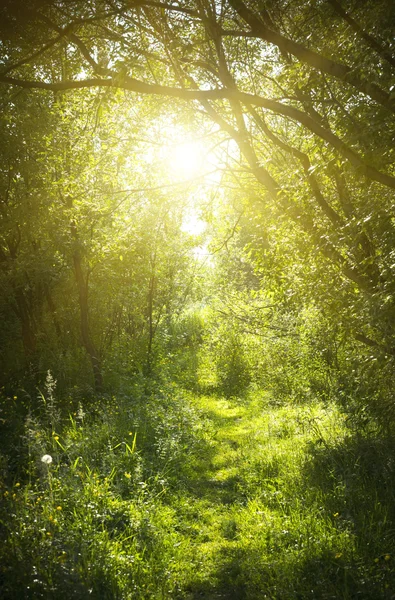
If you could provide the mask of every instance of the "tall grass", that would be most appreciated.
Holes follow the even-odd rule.
[[[395,587],[394,443],[369,430],[358,436],[348,428],[346,417],[335,406],[318,402],[284,406],[276,404],[268,395],[258,391],[243,400],[193,395],[171,386],[154,388],[149,393],[137,388],[116,398],[101,399],[89,415],[78,409],[66,417],[59,413],[55,387],[46,387],[41,414],[29,414],[19,429],[20,436],[4,438],[1,459],[2,476],[0,589],[2,599],[42,598],[145,599],[296,599],[392,599]],[[51,456],[52,462],[41,462],[44,455]],[[3,398],[3,405],[15,400]]]

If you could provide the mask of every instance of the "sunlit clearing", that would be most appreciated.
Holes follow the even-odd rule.
[[[168,163],[171,170],[176,176],[187,179],[198,176],[202,172],[204,159],[204,153],[203,148],[199,143],[193,142],[187,142],[173,147],[169,150]]]

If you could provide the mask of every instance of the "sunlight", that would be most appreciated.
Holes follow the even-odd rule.
[[[163,119],[159,119],[152,124],[147,133],[147,145],[145,151],[146,160],[152,170],[156,170],[167,179],[168,183],[185,183],[195,180],[200,180],[204,183],[218,185],[222,178],[224,163],[222,154],[224,140],[220,131],[216,127],[211,131],[196,131],[186,130],[182,125],[170,121],[164,114]],[[229,140],[225,140],[227,145]]]
[[[169,152],[167,160],[170,170],[176,175],[184,179],[189,179],[197,176],[203,171],[204,157],[204,151],[202,145],[197,142],[186,142],[169,148]]]
[[[200,235],[206,230],[207,224],[192,210],[183,220],[181,228],[182,231],[191,235],[196,236]]]

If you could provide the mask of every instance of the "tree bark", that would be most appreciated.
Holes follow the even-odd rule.
[[[103,388],[103,383],[101,361],[99,354],[92,339],[89,324],[88,282],[88,275],[84,276],[81,257],[79,251],[75,250],[73,258],[75,275],[78,289],[80,312],[80,319],[82,343],[89,357],[92,367],[94,379],[95,391],[100,393]]]
[[[29,307],[28,303],[22,290],[16,290],[15,297],[16,304],[15,311],[20,322],[23,346],[27,364],[31,365],[35,363],[36,353],[37,347],[35,334]]]

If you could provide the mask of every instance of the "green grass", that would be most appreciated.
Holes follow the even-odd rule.
[[[173,388],[156,390],[150,395],[136,394],[112,399],[96,408],[96,416],[72,415],[67,422],[52,418],[27,419],[18,446],[4,448],[1,520],[2,549],[0,589],[2,598],[182,599],[186,600],[245,599],[393,599],[395,586],[394,443],[371,432],[356,437],[349,430],[345,419],[336,406],[317,403],[277,406],[266,393],[256,393],[245,400],[229,400],[215,396],[195,396]],[[39,460],[46,453],[54,460],[48,467]],[[18,452],[18,462],[13,461],[12,452]]]

